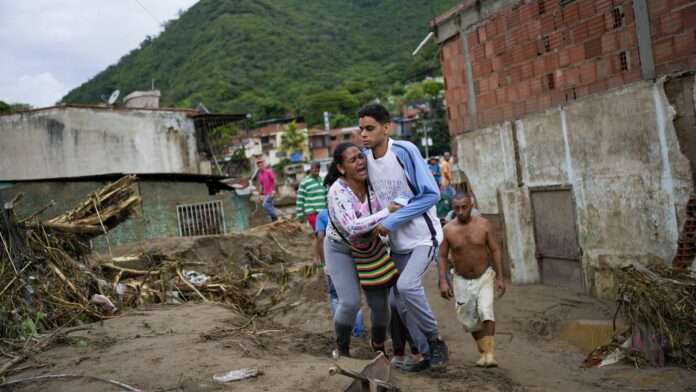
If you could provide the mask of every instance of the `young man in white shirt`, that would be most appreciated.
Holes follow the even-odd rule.
[[[375,230],[379,235],[389,235],[392,257],[400,273],[395,292],[396,305],[424,360],[402,369],[415,372],[428,369],[445,370],[448,362],[448,350],[444,341],[440,338],[438,326],[422,285],[422,280],[430,263],[437,258],[437,248],[443,237],[442,228],[436,214],[436,204],[440,198],[438,185],[415,145],[409,142],[391,140],[388,135],[391,128],[389,112],[381,105],[373,104],[363,107],[358,113],[361,140],[368,160],[368,175],[380,205],[388,205],[400,195],[408,199],[408,204],[385,219]]]

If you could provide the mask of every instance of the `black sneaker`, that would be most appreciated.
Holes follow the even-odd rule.
[[[430,369],[438,371],[443,371],[447,368],[448,362],[448,348],[445,342],[438,338],[438,339],[430,343]]]
[[[408,372],[419,372],[430,369],[430,363],[427,359],[423,359],[423,360],[416,362],[411,363],[409,364],[405,364],[399,367],[402,370]]]

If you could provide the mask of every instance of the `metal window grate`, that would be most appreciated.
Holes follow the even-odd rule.
[[[547,75],[547,79],[548,89],[550,90],[554,90],[555,88],[555,75],[552,73],[548,74]]]
[[[628,55],[626,51],[623,51],[619,53],[619,59],[620,67],[621,71],[628,71],[629,69],[629,64]]]
[[[541,15],[546,13],[545,0],[539,0],[537,1],[538,7],[538,14]]]
[[[612,10],[613,29],[616,29],[620,27],[624,26],[625,22],[623,10],[623,7],[617,7]]]
[[[544,48],[546,52],[550,52],[551,50],[550,40],[548,35],[546,35],[542,37]]]
[[[177,215],[180,237],[222,234],[226,233],[226,226],[224,216],[223,204],[221,200],[209,202],[177,205]]]

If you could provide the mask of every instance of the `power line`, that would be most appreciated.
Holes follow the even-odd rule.
[[[141,7],[146,11],[159,26],[163,25],[139,0],[135,0],[140,6]]]

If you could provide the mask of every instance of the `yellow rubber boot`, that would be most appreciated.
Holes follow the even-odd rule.
[[[480,359],[476,362],[476,366],[481,367],[486,367],[487,360],[486,351],[486,337],[476,340],[478,351],[481,355]]]
[[[484,364],[485,367],[497,367],[498,364],[495,358],[496,350],[496,344],[494,336],[487,336],[482,339],[486,341],[484,345],[485,351],[484,355],[485,359]]]

